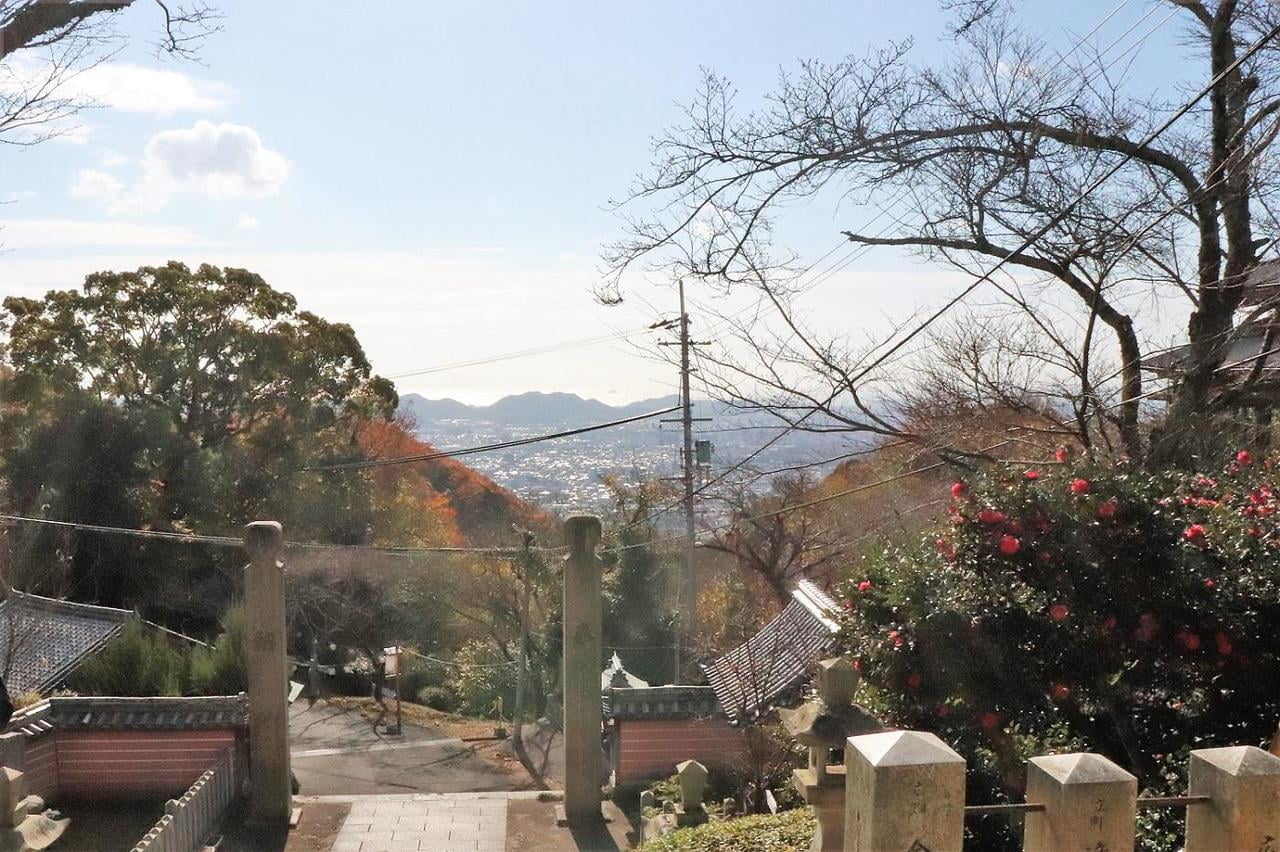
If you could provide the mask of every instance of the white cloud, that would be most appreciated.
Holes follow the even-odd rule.
[[[124,248],[149,247],[191,247],[209,244],[187,229],[170,226],[154,226],[107,222],[44,219],[40,220],[0,220],[0,241],[6,250],[16,251],[54,247],[72,247],[76,246]]]
[[[73,80],[71,86],[78,94],[99,104],[129,112],[168,114],[179,112],[207,112],[225,106],[231,92],[224,84],[197,80],[184,73],[170,69],[151,68],[128,63],[108,62],[93,67]]]
[[[219,200],[267,197],[278,193],[290,174],[290,163],[283,155],[264,146],[257,131],[248,126],[225,123],[216,124],[201,120],[191,128],[164,131],[153,136],[146,146],[141,183],[114,205],[115,212],[136,212],[160,209],[177,193],[192,193]]]
[[[94,202],[105,202],[113,200],[118,197],[124,188],[123,183],[111,175],[103,172],[89,169],[83,169],[78,172],[70,187],[70,194],[75,200]]]
[[[248,213],[242,213],[237,222],[237,228],[244,230],[254,229],[258,227],[259,223],[258,219],[254,216]]]

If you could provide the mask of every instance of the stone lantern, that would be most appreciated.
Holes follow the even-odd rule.
[[[794,709],[779,709],[778,713],[783,726],[797,741],[808,748],[809,764],[807,768],[794,770],[793,777],[798,793],[815,811],[817,826],[811,848],[812,852],[839,852],[844,848],[845,768],[843,764],[830,765],[831,750],[843,747],[848,737],[884,731],[884,725],[852,702],[860,677],[850,661],[844,656],[820,661],[815,679],[819,696]]]

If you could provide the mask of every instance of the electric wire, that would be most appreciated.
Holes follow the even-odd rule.
[[[518,447],[592,432],[637,422],[677,411],[681,406],[672,406],[639,415],[567,430],[503,442],[458,449],[382,459],[374,459],[326,465],[315,465],[300,468],[304,471],[323,472],[357,470],[390,466],[457,457]]]

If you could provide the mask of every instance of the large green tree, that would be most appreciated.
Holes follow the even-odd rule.
[[[0,309],[6,417],[0,432],[0,475],[5,480],[4,504],[14,512],[91,523],[222,533],[263,512],[286,521],[300,535],[345,542],[362,540],[372,514],[370,497],[360,477],[302,478],[296,473],[307,461],[353,441],[358,423],[392,415],[397,399],[392,383],[374,375],[352,328],[297,309],[296,300],[247,270],[171,263],[130,272],[101,272],[88,276],[82,289],[51,291],[43,299],[7,298]],[[83,532],[67,543],[64,533],[44,533],[23,543],[28,566],[48,567],[56,553],[72,553],[69,593],[114,604],[165,598],[180,611],[191,611],[203,599],[224,601],[231,581],[208,568],[211,557],[174,544],[138,544],[128,549]]]

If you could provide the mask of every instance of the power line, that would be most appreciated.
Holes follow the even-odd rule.
[[[1121,156],[1119,161],[1090,183],[1071,201],[988,270],[867,365],[861,368],[819,406],[811,409],[740,462],[700,487],[696,493],[701,493],[760,455],[815,414],[820,409],[829,405],[848,387],[852,387],[884,363],[984,283],[992,280],[992,276],[1017,256],[1046,235],[1073,211],[1080,203],[1132,160],[1135,152],[1151,144],[1187,113],[1217,86],[1219,82],[1253,56],[1280,33],[1279,24],[1257,40],[1228,67],[1217,74],[1190,100],[1177,109],[1159,126]],[[654,514],[661,514],[671,507],[664,507]]]
[[[641,421],[679,410],[678,405],[648,413],[564,431],[480,446],[383,459],[377,459],[327,465],[308,466],[300,469],[314,472],[356,470],[396,465],[462,456],[523,446],[592,432]]]
[[[670,325],[670,321],[661,320],[647,326],[630,330],[540,346],[461,361],[442,364],[388,375],[387,378],[396,379],[418,376],[475,366],[484,365],[531,356],[578,348],[591,345],[627,339],[652,330]]]
[[[853,487],[797,504],[771,511],[736,519],[730,523],[706,528],[705,532],[712,533],[730,530],[736,525],[786,514],[819,505],[869,490],[950,465],[952,461],[945,460],[922,467],[913,469],[869,483]],[[603,549],[600,553],[612,553],[634,548],[650,546],[682,539],[683,535],[662,537],[644,542]],[[1008,439],[976,451],[978,453],[988,453],[1014,442]],[[698,546],[705,546],[705,542],[701,542]]]
[[[223,547],[242,548],[244,543],[239,537],[180,533],[75,522],[0,513],[0,523],[41,525],[76,531],[153,540],[162,540],[185,544],[205,544]],[[423,554],[476,554],[512,556],[522,553],[522,549],[507,547],[385,546],[347,545],[289,540],[282,543],[285,548],[294,549],[404,556]],[[566,548],[540,548],[540,552],[558,552]]]

